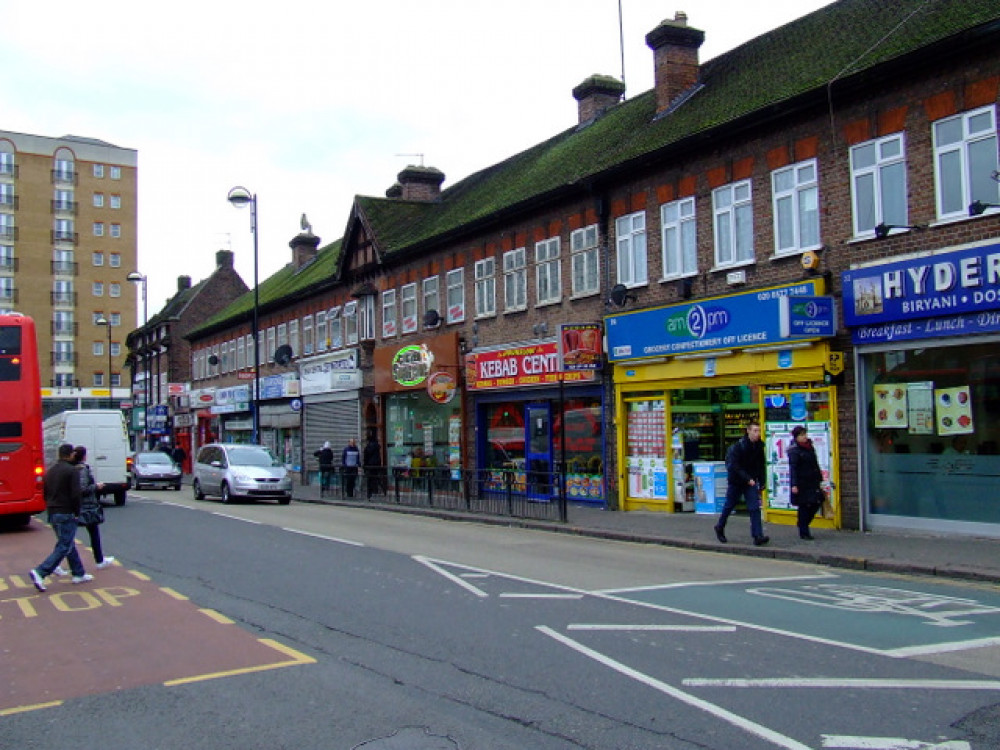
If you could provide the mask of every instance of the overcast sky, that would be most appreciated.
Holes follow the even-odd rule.
[[[228,189],[241,184],[258,194],[261,280],[291,260],[288,241],[298,233],[303,212],[325,244],[343,235],[354,195],[382,195],[408,163],[437,167],[447,176],[443,188],[576,124],[577,109],[570,90],[591,74],[622,75],[618,0],[387,0],[260,3],[180,0],[166,5],[117,0],[27,2],[0,0],[5,35],[0,50],[0,129],[54,137],[70,134],[95,138],[139,151],[139,270],[148,275],[150,315],[175,291],[177,275],[188,274],[196,282],[212,272],[216,249],[232,248],[240,275],[252,285],[253,256],[249,214],[226,203]],[[643,39],[660,21],[684,9],[691,25],[707,33],[700,52],[702,63],[775,27],[828,4],[830,0],[622,0],[626,97],[653,87],[652,54]]]

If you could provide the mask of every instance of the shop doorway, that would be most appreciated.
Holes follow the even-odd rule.
[[[548,403],[530,404],[526,406],[526,427],[527,431],[525,444],[526,450],[527,487],[529,496],[548,499],[553,495],[552,471],[553,467],[552,446],[551,411]]]

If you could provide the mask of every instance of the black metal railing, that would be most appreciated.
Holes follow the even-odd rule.
[[[454,470],[444,467],[413,469],[370,470],[352,474],[339,467],[331,471],[324,490],[320,476],[321,495],[342,500],[366,501],[506,517],[567,522],[567,507],[565,476],[560,472],[527,472],[507,469]]]

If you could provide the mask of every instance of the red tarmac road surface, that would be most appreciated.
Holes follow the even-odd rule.
[[[143,574],[118,565],[96,571],[88,548],[79,546],[89,573],[96,575],[92,582],[74,585],[69,578],[49,577],[45,593],[36,591],[27,573],[51,552],[55,537],[45,523],[35,520],[23,530],[0,532],[0,716],[52,705],[68,699],[158,683],[170,685],[314,662],[312,658],[267,639],[258,639],[216,612],[201,609],[175,592],[162,588]]]

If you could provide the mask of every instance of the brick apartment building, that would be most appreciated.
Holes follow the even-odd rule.
[[[817,523],[850,528],[906,527],[1000,536],[999,512],[986,502],[1000,483],[997,424],[1000,365],[994,354],[1000,328],[1000,206],[996,112],[1000,86],[1000,8],[988,1],[841,0],[704,63],[697,52],[705,36],[680,13],[646,35],[655,68],[655,88],[621,102],[622,83],[602,75],[588,78],[572,92],[579,103],[578,122],[544,142],[443,189],[445,175],[435,168],[407,167],[384,197],[356,197],[342,241],[321,250],[306,270],[293,264],[265,283],[264,361],[271,362],[282,341],[291,346],[280,392],[308,425],[312,408],[337,421],[307,435],[294,463],[305,465],[316,441],[377,432],[390,466],[411,460],[469,469],[509,466],[531,475],[565,467],[571,500],[627,510],[716,512],[724,451],[751,419],[762,422],[768,455],[767,519],[793,524],[785,455],[792,425],[808,424],[826,476],[832,516]],[[195,388],[218,393],[224,372],[202,364],[214,355],[233,383],[247,370],[247,298],[191,333]],[[236,438],[249,407],[245,386],[204,416],[211,428]],[[544,499],[550,483],[526,489]],[[316,352],[321,312],[324,353]]]

